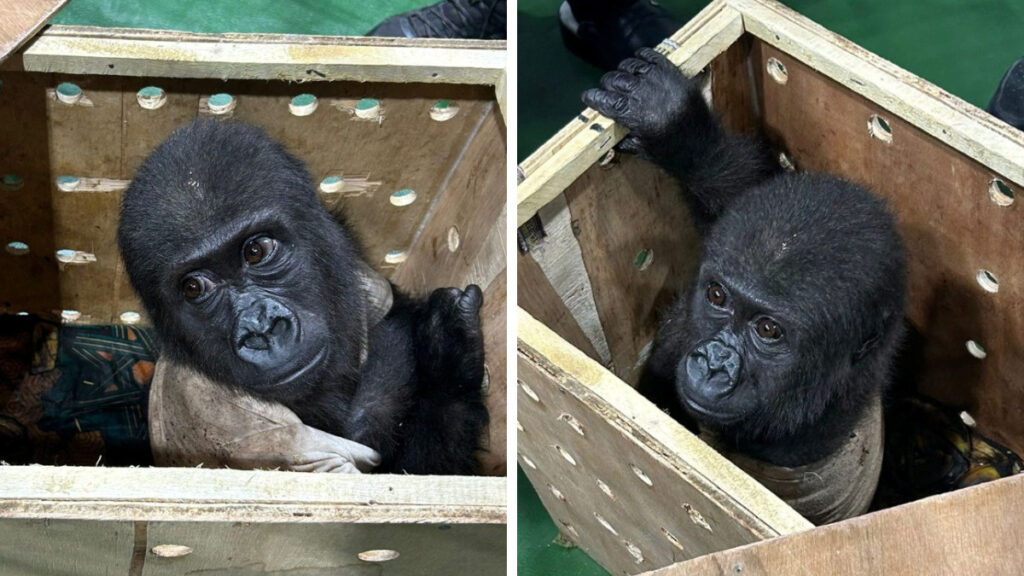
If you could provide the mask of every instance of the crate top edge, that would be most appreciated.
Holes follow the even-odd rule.
[[[204,34],[170,31],[70,26],[53,26],[37,36],[19,52],[21,66],[26,72],[128,76],[305,81],[355,81],[414,82],[497,86],[506,71],[506,41],[313,36],[274,34]],[[17,68],[17,64],[7,63],[6,68]]]

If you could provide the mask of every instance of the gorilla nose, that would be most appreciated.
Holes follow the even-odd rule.
[[[244,360],[260,365],[272,363],[270,357],[283,352],[288,348],[292,337],[295,333],[295,317],[288,308],[271,299],[263,299],[252,303],[239,314],[234,334],[236,348],[240,357]]]
[[[718,340],[710,340],[696,348],[687,358],[685,364],[686,377],[692,389],[709,399],[721,397],[731,392],[738,382],[741,362],[740,356],[736,350],[728,345]]]

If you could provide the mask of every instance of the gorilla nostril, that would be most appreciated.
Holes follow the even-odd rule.
[[[285,318],[278,318],[273,321],[269,334],[274,337],[280,337],[287,333],[291,328],[291,322]]]
[[[269,349],[269,341],[266,336],[259,334],[251,334],[242,340],[242,347],[254,350],[265,350]]]

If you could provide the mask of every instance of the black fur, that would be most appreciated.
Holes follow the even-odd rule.
[[[143,163],[126,192],[122,205],[118,240],[130,278],[154,324],[164,354],[193,367],[217,381],[289,407],[308,425],[370,446],[382,454],[381,472],[468,474],[476,470],[475,453],[488,418],[481,391],[484,361],[479,312],[483,297],[478,287],[438,289],[426,300],[395,293],[395,304],[386,317],[369,331],[367,360],[360,366],[362,320],[368,305],[359,286],[360,248],[344,224],[321,205],[304,165],[255,127],[206,120],[181,127]],[[259,238],[263,258],[254,264],[245,259],[243,251]],[[187,298],[186,282],[204,286],[200,297]]]
[[[816,461],[842,444],[870,395],[883,393],[890,379],[890,366],[903,334],[906,276],[902,240],[883,201],[863,188],[830,175],[783,173],[767,148],[726,132],[702,99],[697,82],[684,77],[664,56],[646,49],[602,78],[602,88],[585,92],[584,102],[632,130],[623,147],[635,150],[674,175],[681,182],[697,226],[703,233],[703,254],[696,280],[665,316],[639,385],[639,391],[684,423],[711,429],[732,449],[775,464],[793,466]],[[766,318],[764,334],[773,335],[772,321],[781,329],[779,339],[758,336],[758,324]]]

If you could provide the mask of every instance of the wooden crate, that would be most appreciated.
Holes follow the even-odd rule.
[[[1000,572],[1020,561],[1024,523],[1010,511],[983,517],[1000,496],[1008,503],[1024,496],[1024,478],[1012,478],[817,529],[769,492],[632,390],[657,327],[657,314],[687,282],[699,256],[698,238],[670,177],[635,157],[607,158],[626,130],[587,109],[520,165],[516,220],[527,225],[529,251],[518,255],[518,459],[562,533],[614,574],[634,574],[778,536],[810,532],[666,568],[664,574],[837,574],[910,573]],[[1024,135],[970,105],[837,36],[771,0],[716,0],[665,44],[670,59],[690,76],[708,67],[712,105],[731,130],[763,133],[789,153],[799,169],[831,172],[866,185],[886,197],[897,216],[908,248],[910,321],[925,341],[922,392],[948,403],[966,406],[981,431],[1021,453],[1024,449],[1024,234],[1024,213],[1012,194],[1024,190]],[[874,115],[888,122],[892,141],[875,139],[868,129]],[[913,529],[899,536],[884,531]]]
[[[425,573],[505,573],[505,431],[506,245],[504,88],[505,42],[205,34],[53,26],[0,66],[0,174],[11,175],[0,184],[0,241],[27,244],[27,255],[14,248],[0,251],[0,313],[31,312],[78,324],[133,323],[141,309],[124,272],[115,241],[119,200],[136,167],[171,131],[198,116],[211,114],[208,97],[229,92],[235,100],[232,118],[260,126],[305,162],[317,183],[334,176],[336,186],[319,191],[328,209],[344,211],[373,265],[403,289],[422,293],[439,286],[477,284],[485,291],[484,322],[491,430],[483,464],[490,477],[337,476],[292,473],[188,469],[116,469],[37,466],[0,468],[0,572],[7,574],[181,574],[194,570],[222,574],[300,573],[304,574]],[[317,96],[319,108],[310,116],[293,116],[288,103],[302,92]],[[157,109],[142,108],[136,93],[147,85],[162,88],[167,101]],[[56,86],[67,81],[81,87],[81,99],[70,105],[57,98]],[[401,555],[383,565],[360,559],[359,552],[393,549]],[[364,97],[378,100],[380,115],[361,119],[353,110]],[[193,552],[177,559],[159,555],[163,544],[189,546]]]

